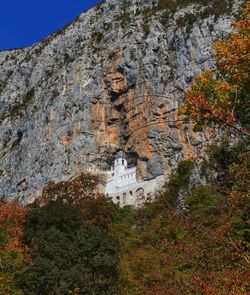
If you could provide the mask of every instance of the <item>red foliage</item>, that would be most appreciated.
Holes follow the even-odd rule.
[[[0,228],[4,230],[9,236],[9,240],[7,244],[5,246],[3,250],[10,250],[16,248],[21,248],[23,252],[27,252],[27,248],[26,247],[22,245],[22,241],[21,241],[24,233],[23,226],[25,219],[27,211],[27,209],[21,207],[16,203],[12,204],[3,204],[0,208]]]

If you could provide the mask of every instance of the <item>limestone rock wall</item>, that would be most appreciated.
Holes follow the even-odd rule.
[[[240,1],[232,0],[222,1],[224,6],[219,5],[220,1],[211,1],[206,4],[202,1],[194,0],[186,7],[183,1],[174,1],[172,6],[163,6],[172,1],[138,0],[109,0],[81,15],[76,21],[63,30],[28,48],[10,51],[0,52],[0,195],[12,196],[16,195],[27,200],[32,196],[38,196],[49,180],[63,180],[87,169],[109,169],[117,150],[124,150],[130,163],[138,165],[138,173],[141,179],[151,179],[164,173],[168,175],[182,158],[199,158],[205,145],[214,138],[209,131],[194,133],[190,124],[179,126],[177,111],[182,102],[182,93],[192,81],[195,75],[205,69],[214,67],[212,43],[219,38],[227,36],[231,29],[230,23],[239,9]]]

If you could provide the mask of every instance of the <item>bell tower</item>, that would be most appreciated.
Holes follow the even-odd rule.
[[[126,161],[125,156],[123,152],[119,152],[116,156],[116,157],[114,165],[114,174],[118,176],[121,174],[123,174],[127,168],[127,159]]]

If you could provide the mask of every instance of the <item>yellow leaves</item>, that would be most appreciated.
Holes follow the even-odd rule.
[[[224,71],[230,76],[230,80],[235,81],[240,84],[246,83],[249,78],[250,58],[250,16],[249,14],[250,0],[244,10],[244,19],[233,23],[232,27],[236,30],[232,33],[231,33],[228,40],[221,40],[214,43],[214,48],[216,52],[217,62],[218,67]]]
[[[229,84],[229,83],[226,82],[221,80],[217,80],[216,82],[216,86],[217,90],[221,93],[228,93],[230,91],[231,87]]]
[[[236,120],[234,114],[236,114],[238,121],[242,121],[248,120],[249,99],[248,97],[249,89],[250,49],[250,2],[249,0],[243,12],[243,19],[233,23],[234,31],[230,34],[228,39],[215,42],[213,46],[215,50],[218,70],[214,71],[206,71],[196,78],[194,82],[186,93],[185,98],[186,105],[181,110],[181,114],[183,114],[188,118],[197,122],[199,126],[206,125],[210,122],[220,123],[221,126],[226,125],[232,126]]]
[[[201,83],[206,84],[212,80],[214,76],[214,73],[211,71],[205,71],[201,74],[203,75],[197,76],[197,78],[196,79],[199,85]]]
[[[233,104],[235,100],[230,97],[235,97],[235,87],[229,84],[228,82],[220,80],[215,80],[215,73],[206,71],[195,79],[195,81],[189,90],[186,92],[185,99],[186,104],[179,112],[189,117],[189,119],[204,123],[210,121],[224,121],[232,124],[235,120],[231,110],[233,109]]]

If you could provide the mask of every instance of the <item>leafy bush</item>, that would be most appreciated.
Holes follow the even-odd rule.
[[[168,205],[170,205],[176,207],[177,205],[177,201],[179,193],[181,189],[187,189],[187,188],[192,171],[194,167],[194,163],[193,162],[189,160],[185,160],[178,163],[177,169],[176,173],[171,175],[169,179],[169,180],[165,186],[164,201],[168,207]]]
[[[102,204],[102,200],[94,199],[88,199],[87,208],[82,209],[76,205],[69,204],[64,202],[62,197],[54,201],[50,201],[43,207],[34,207],[29,210],[25,226],[25,240],[30,249],[30,254],[34,264],[24,273],[20,285],[26,294],[66,294],[77,290],[81,290],[81,294],[112,294],[117,281],[117,260],[116,256],[118,249],[118,244],[113,236],[104,227],[105,222],[109,222],[109,214],[105,215],[105,210],[98,212],[98,203]],[[95,213],[91,208],[96,208]],[[102,215],[101,219],[97,219]]]

